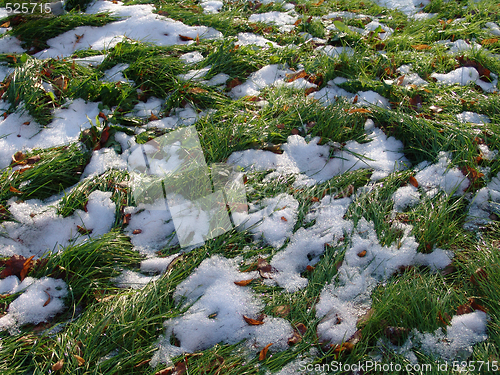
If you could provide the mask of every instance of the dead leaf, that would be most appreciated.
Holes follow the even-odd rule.
[[[20,273],[20,278],[21,282],[27,275],[30,269],[32,268],[34,255],[32,255],[32,256],[25,260],[24,264],[23,262],[23,267]]]
[[[230,89],[231,89],[237,86],[242,84],[242,82],[237,78],[233,78],[232,80],[228,81],[228,83],[226,85],[227,88]]]
[[[414,176],[410,176],[409,181],[410,184],[415,187],[418,188],[419,185],[418,182]]]
[[[302,337],[298,332],[294,330],[293,335],[289,338],[288,339],[288,345],[291,346],[296,344],[302,341]]]
[[[134,366],[136,368],[137,368],[149,363],[152,360],[148,359],[143,361],[142,361]]]
[[[203,94],[208,92],[207,90],[200,87],[191,87],[188,91],[188,93],[193,94]]]
[[[9,191],[14,193],[17,194],[23,194],[23,192],[19,190],[12,186],[10,186]]]
[[[28,259],[22,256],[18,255],[13,255],[8,259],[4,261],[0,261],[0,265],[5,267],[0,274],[0,279],[3,279],[9,276],[14,275],[19,277],[21,281],[25,278],[21,278],[21,273],[25,267],[26,262]]]
[[[490,70],[486,68],[481,64],[478,62],[472,60],[462,55],[456,58],[459,64],[463,67],[471,67],[475,68],[478,72],[481,80],[485,81],[486,82],[491,82],[491,79],[490,74],[491,74]]]
[[[494,43],[498,42],[499,39],[497,38],[489,38],[487,39],[483,39],[481,42],[481,43],[483,46],[486,45],[494,44]]]
[[[272,273],[276,272],[276,268],[275,270],[265,259],[261,258],[259,258],[257,262],[257,270],[258,270],[261,277],[267,279],[272,278]]]
[[[286,82],[292,82],[298,79],[307,77],[307,74],[304,69],[300,71],[292,74],[286,74]]]
[[[389,326],[384,329],[384,334],[389,340],[393,345],[399,345],[410,330],[410,329],[402,327],[397,327]]]
[[[438,315],[437,319],[444,325],[446,326],[450,324],[449,323],[450,319],[445,320],[442,315],[440,311],[438,311]],[[449,315],[445,313],[445,316]]]
[[[195,39],[196,44],[199,45],[200,44],[200,40],[199,35],[198,33]]]
[[[263,361],[266,358],[268,350],[271,345],[273,345],[273,343],[270,343],[267,345],[260,351],[259,356],[259,361]]]
[[[10,21],[8,21],[4,22],[4,23],[0,25],[0,27],[5,28],[11,27],[10,26]]]
[[[359,257],[361,257],[361,258],[366,256],[367,252],[368,251],[364,250],[360,252],[356,255]]]
[[[483,268],[478,268],[472,276],[471,274],[470,280],[475,286],[479,286],[479,282],[484,282],[488,280],[488,276],[486,272]]]
[[[432,48],[431,46],[424,44],[420,44],[418,45],[412,45],[412,49],[413,47],[414,49],[419,51],[423,50],[427,50]]]
[[[319,91],[318,90],[318,88],[314,87],[310,87],[306,89],[304,93],[305,95],[306,96],[307,96],[313,92]]]
[[[372,111],[368,109],[364,108],[353,108],[348,110],[348,114],[359,113],[372,113]]]
[[[258,320],[250,318],[244,315],[243,314],[243,318],[247,324],[252,325],[261,325],[265,323],[261,320]]]
[[[254,279],[247,279],[249,280],[234,281],[234,284],[240,286],[246,286],[250,284],[253,280]]]
[[[154,121],[158,120],[158,117],[153,113],[152,112],[149,118],[149,121]]]
[[[133,231],[132,234],[138,234],[142,233],[142,230],[141,229],[137,229]]]
[[[132,214],[125,214],[123,219],[123,223],[124,225],[128,225],[130,223],[131,215]]]
[[[75,44],[80,42],[80,41],[84,36],[84,34],[80,35],[75,34],[76,40]]]
[[[475,298],[469,298],[468,302],[469,302],[471,307],[475,310],[477,311],[478,310],[482,311],[486,313],[488,313],[487,309],[483,306],[477,303]]]
[[[102,112],[99,112],[98,117],[104,119],[106,121],[108,121],[108,119],[106,115]]]
[[[194,40],[194,38],[187,36],[186,36],[179,34],[179,39],[180,37],[181,41],[189,41]]]
[[[417,110],[421,108],[423,103],[421,96],[418,94],[417,94],[409,100],[409,107],[413,109],[413,110]]]
[[[473,311],[473,310],[469,304],[470,303],[466,303],[462,305],[460,305],[457,309],[457,311],[456,315],[462,315],[470,313],[474,312]]]
[[[73,357],[78,361],[78,365],[81,366],[83,366],[85,364],[85,360],[80,356],[74,354]]]
[[[58,371],[62,369],[64,364],[64,359],[62,359],[60,360],[51,366],[52,371]]]
[[[281,220],[285,222],[289,221],[285,218],[287,217],[281,216]]]
[[[293,135],[297,135],[299,134],[299,130],[297,128],[293,128],[291,131],[292,136]]]
[[[298,323],[296,326],[297,331],[298,331],[303,337],[307,330],[307,327],[302,323]]]
[[[314,271],[315,267],[311,266],[312,265],[307,265],[306,267],[306,271],[310,272]]]

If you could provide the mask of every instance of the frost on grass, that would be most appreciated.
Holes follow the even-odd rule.
[[[257,276],[257,272],[243,273],[238,271],[239,259],[228,259],[218,256],[214,256],[204,260],[196,270],[177,287],[173,297],[185,307],[189,307],[186,312],[179,316],[168,320],[164,324],[167,332],[158,345],[159,349],[152,358],[151,365],[155,366],[160,363],[168,363],[173,356],[186,352],[191,352],[203,350],[221,342],[231,344],[247,339],[248,344],[257,348],[261,348],[272,342],[271,350],[284,350],[287,346],[287,338],[292,335],[293,329],[286,320],[268,317],[264,318],[262,325],[250,325],[244,320],[243,315],[256,320],[263,306],[248,287],[237,286],[234,282],[253,278]],[[180,343],[179,348],[169,343],[172,336],[178,339]]]
[[[319,261],[321,255],[324,253],[326,244],[334,246],[346,235],[352,231],[353,223],[343,219],[348,207],[351,202],[350,198],[335,199],[330,196],[325,196],[321,201],[313,204],[310,211],[305,218],[306,222],[315,221],[314,225],[308,228],[299,228],[294,234],[290,236],[290,242],[285,249],[277,253],[272,259],[271,264],[277,271],[273,276],[273,280],[289,292],[294,292],[307,286],[308,280],[300,276],[300,273],[305,271],[308,265],[313,266]]]
[[[115,205],[111,200],[111,192],[104,192],[97,190],[88,195],[87,211],[78,210],[71,216],[64,218],[56,213],[57,207],[35,200],[30,200],[25,202],[11,203],[10,210],[16,221],[7,221],[3,223],[4,235],[0,237],[1,254],[8,256],[16,254],[26,257],[33,255],[40,257],[46,252],[56,249],[60,246],[66,246],[75,240],[80,241],[89,236],[99,236],[108,232],[114,223],[115,215]],[[79,234],[85,231],[85,235]]]
[[[13,335],[21,325],[30,323],[35,325],[42,322],[46,322],[64,309],[64,304],[62,299],[67,295],[67,286],[65,282],[60,279],[55,279],[47,277],[40,279],[35,279],[28,277],[20,284],[13,287],[8,293],[15,293],[25,288],[27,289],[10,304],[7,310],[7,314],[0,318],[0,330],[4,330],[9,329]],[[0,281],[0,288],[5,289],[3,287],[6,279]],[[12,283],[12,279],[8,281]],[[15,281],[12,285],[16,284]]]
[[[490,82],[486,82],[480,79],[480,75],[476,69],[472,67],[460,67],[446,74],[434,73],[431,74],[431,77],[435,78],[440,83],[452,85],[453,84],[458,84],[463,86],[468,84],[473,83],[481,87],[484,91],[489,93],[498,91],[497,88],[498,81],[495,74],[490,74],[494,81]]]
[[[394,202],[394,209],[399,212],[403,212],[406,208],[414,206],[420,202],[420,194],[417,189],[417,188],[411,185],[409,185],[402,187],[398,188],[394,194],[393,194],[392,198]]]
[[[282,146],[283,154],[276,154],[269,151],[257,150],[250,150],[235,152],[228,158],[228,162],[246,168],[258,171],[273,169],[279,174],[283,175],[292,174],[298,174],[295,186],[304,185],[311,185],[328,180],[337,175],[345,172],[365,168],[374,170],[371,179],[377,180],[387,176],[395,170],[402,170],[408,162],[401,150],[403,146],[402,142],[392,137],[387,137],[382,130],[376,128],[368,135],[369,143],[360,144],[355,141],[348,141],[343,149],[335,151],[332,158],[330,158],[330,146],[317,144],[321,138],[315,137],[308,144],[305,139],[298,135],[292,135],[288,137],[287,143]]]

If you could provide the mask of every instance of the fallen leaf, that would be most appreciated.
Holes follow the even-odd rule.
[[[318,88],[314,87],[310,87],[306,89],[304,93],[305,95],[306,96],[312,93],[313,92],[318,91]]]
[[[10,186],[9,191],[14,193],[17,194],[23,194],[23,192],[19,190],[12,186]]]
[[[478,310],[482,311],[486,313],[488,312],[486,308],[485,307],[481,305],[476,302],[475,298],[469,298],[468,302],[469,302],[471,307],[475,310],[477,311]]]
[[[234,281],[235,286],[236,285],[241,286],[246,286],[250,284],[253,280],[254,279],[246,279],[248,280]]]
[[[10,26],[10,21],[8,21],[4,22],[4,23],[0,25],[0,27],[5,28],[11,27]]]
[[[203,94],[208,92],[207,90],[199,87],[193,87],[188,90],[188,93],[193,94]]]
[[[83,366],[85,364],[85,360],[80,356],[74,354],[73,357],[78,361],[78,365],[81,366]]]
[[[76,38],[76,40],[75,44],[80,42],[80,41],[84,36],[84,34],[80,35],[75,34]]]
[[[171,366],[169,367],[168,367],[155,373],[155,375],[171,375],[172,373],[173,367]]]
[[[315,268],[313,266],[309,265],[307,265],[306,268],[307,271],[310,272],[314,271]]]
[[[263,361],[266,358],[268,350],[271,345],[273,345],[273,343],[270,343],[267,345],[260,351],[259,356],[259,361]]]
[[[288,339],[288,345],[291,346],[296,344],[302,341],[302,337],[298,332],[294,330],[293,335],[289,338]]]
[[[22,270],[20,272],[19,277],[21,281],[24,280],[28,273],[31,268],[32,268],[34,255],[33,255],[24,261]]]
[[[232,80],[228,81],[228,83],[226,85],[227,88],[231,89],[237,86],[242,84],[242,82],[237,78],[233,78]]]
[[[421,96],[418,94],[417,94],[409,100],[410,108],[414,109],[412,110],[417,110],[421,108],[423,103]]]
[[[467,314],[473,312],[473,310],[469,304],[470,303],[464,303],[466,304],[461,305],[457,308],[457,312],[456,315],[462,315]]]
[[[353,109],[349,109],[347,113],[349,114],[358,113],[372,113],[372,111],[368,109],[364,108],[351,108]]]
[[[158,117],[153,113],[152,112],[149,118],[149,121],[154,121],[158,120]]]
[[[302,323],[298,323],[296,326],[297,331],[303,336],[306,332],[307,331],[307,327]]]
[[[488,276],[486,272],[483,268],[478,268],[472,276],[471,274],[470,280],[475,286],[479,286],[479,282],[484,282],[488,280]]]
[[[286,82],[292,82],[298,79],[307,77],[307,74],[304,69],[300,71],[292,74],[286,74]]]
[[[293,135],[297,135],[299,134],[299,130],[297,128],[293,128],[291,131],[292,136]]]
[[[444,319],[440,311],[438,311],[438,315],[437,319],[444,325],[446,326],[449,325],[449,319],[448,321]],[[447,315],[446,312],[445,314]]]
[[[142,233],[142,230],[141,229],[137,229],[133,231],[132,234],[138,234]]]
[[[84,235],[88,235],[88,234],[92,233],[93,230],[91,229],[86,229],[86,228],[79,225],[77,225],[77,230],[80,234]]]
[[[291,310],[289,305],[281,305],[274,308],[273,311],[276,315],[278,315],[282,317],[286,317],[290,312]]]
[[[64,364],[64,359],[61,359],[51,366],[52,371],[58,371],[62,369]]]
[[[356,255],[359,257],[361,257],[361,258],[366,256],[367,252],[368,251],[364,250],[360,252]]]
[[[252,325],[261,325],[265,323],[261,320],[258,320],[250,318],[244,315],[243,314],[243,318],[247,324]]]
[[[106,121],[108,120],[107,116],[102,112],[99,112],[98,117],[101,118],[102,118]]]
[[[483,39],[481,42],[482,45],[488,45],[493,44],[497,42],[498,42],[499,39],[497,38],[490,38],[486,39]]]
[[[180,37],[181,41],[189,41],[194,40],[194,38],[187,36],[186,36],[179,34],[179,39]]]
[[[259,258],[257,262],[257,270],[258,270],[261,277],[267,279],[272,278],[271,275],[276,271],[265,259],[261,258]]]
[[[285,127],[285,125],[283,124],[278,124],[275,126],[279,129],[284,129]]]
[[[285,222],[289,221],[283,216],[281,216],[281,220]]]
[[[427,50],[432,48],[431,46],[424,44],[420,44],[418,45],[412,45],[412,49],[413,47],[414,49],[419,51],[423,50]]]
[[[413,186],[417,188],[418,188],[419,185],[418,182],[415,177],[411,176],[409,178],[409,183]]]
[[[196,44],[199,45],[200,44],[200,40],[199,35],[198,33],[195,39]]]
[[[389,340],[393,345],[399,345],[405,337],[404,336],[411,330],[407,329],[409,328],[388,326],[384,330],[384,334]]]

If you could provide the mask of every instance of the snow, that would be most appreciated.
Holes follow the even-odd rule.
[[[486,29],[494,35],[499,36],[500,36],[500,28],[496,23],[492,22],[488,22],[484,25],[489,29]]]
[[[244,32],[246,33],[238,33],[237,37],[238,39],[237,44],[242,46],[247,45],[254,45],[265,48],[269,48],[269,44],[275,48],[279,48],[280,46],[276,43],[269,40],[260,35],[259,35],[252,33]]]
[[[452,168],[448,167],[451,161],[449,153],[441,152],[438,155],[438,160],[436,164],[428,165],[422,164],[422,168],[415,176],[419,186],[423,188],[431,195],[435,194],[437,188],[438,188],[446,192],[447,194],[462,195],[469,185],[469,181],[457,167]]]
[[[457,118],[459,122],[464,123],[473,123],[483,125],[491,122],[490,119],[486,116],[482,114],[478,114],[474,112],[466,111],[456,115]]]
[[[354,54],[354,50],[350,47],[336,47],[328,45],[324,46],[321,46],[316,49],[324,53],[328,56],[332,58],[337,58],[343,56],[353,56]]]
[[[104,76],[101,81],[110,82],[121,82],[128,83],[132,85],[134,84],[134,82],[130,80],[126,79],[123,73],[129,66],[129,64],[119,63],[121,64],[117,64],[112,68],[104,72]]]
[[[235,281],[246,280],[257,277],[256,271],[242,273],[237,270],[239,259],[227,259],[216,255],[204,260],[196,270],[176,288],[174,295],[175,301],[182,301],[184,307],[189,307],[186,312],[179,316],[168,320],[164,323],[166,334],[159,344],[159,350],[154,354],[151,365],[155,366],[159,363],[168,363],[173,356],[180,352],[192,352],[206,349],[220,342],[234,344],[244,339],[250,340],[250,344],[260,348],[272,342],[271,350],[282,350],[288,347],[286,338],[291,337],[293,330],[289,322],[283,319],[268,317],[263,319],[264,324],[256,326],[248,325],[243,318],[244,315],[255,320],[263,307],[263,303],[252,293],[250,288],[234,285]],[[172,346],[169,341],[172,334],[180,341],[180,348]]]
[[[440,270],[438,269],[443,269],[451,263],[451,259],[453,256],[453,252],[445,250],[439,248],[435,248],[432,253],[427,254],[419,253],[415,256],[414,261],[415,264],[429,267],[433,271]]]
[[[203,55],[199,52],[197,51],[192,52],[186,53],[180,56],[179,59],[183,61],[187,64],[194,64],[204,60],[204,59]]]
[[[1,254],[7,256],[18,254],[27,257],[34,255],[40,258],[46,251],[56,250],[60,246],[66,246],[78,236],[78,242],[85,238],[99,236],[108,232],[114,223],[115,215],[115,205],[111,200],[111,192],[104,192],[96,190],[89,194],[86,207],[87,211],[76,210],[74,214],[65,218],[58,215],[56,207],[51,204],[44,203],[38,200],[30,200],[23,202],[10,203],[9,209],[16,221],[7,221],[3,223],[4,236],[0,237]],[[77,225],[91,232],[86,235],[79,235]]]
[[[472,199],[469,205],[468,212],[464,228],[468,230],[474,231],[478,230],[480,226],[483,226],[492,222],[490,216],[493,212],[500,216],[499,208],[500,206],[500,174],[495,177],[484,187],[479,190]]]
[[[262,89],[272,85],[279,81],[283,81],[286,77],[286,74],[294,73],[291,71],[282,69],[279,65],[275,64],[271,65],[268,65],[253,73],[249,76],[246,82],[233,88],[229,95],[235,99],[247,96],[257,96]]]
[[[203,12],[207,14],[215,14],[219,12],[223,6],[223,2],[222,1],[214,0],[202,0],[200,4],[200,5],[203,9]]]
[[[430,3],[430,0],[376,0],[375,3],[388,8],[395,9],[399,10],[408,16],[412,16],[423,8]]]
[[[404,211],[406,208],[414,206],[420,202],[420,194],[417,189],[417,188],[411,185],[406,185],[408,186],[401,187],[397,189],[392,198],[394,202],[394,209],[400,212]]]
[[[140,274],[140,273],[128,270],[124,270],[120,275],[110,280],[115,283],[116,286],[120,288],[124,288],[141,289],[145,287],[149,282],[158,280],[160,276],[148,276]]]
[[[50,58],[71,56],[77,50],[82,50],[90,48],[96,50],[105,50],[113,47],[126,38],[143,42],[152,42],[160,46],[164,46],[193,43],[193,41],[182,41],[178,35],[188,36],[194,39],[198,36],[201,39],[214,39],[221,38],[222,34],[211,27],[201,26],[188,26],[180,22],[153,13],[154,6],[149,4],[131,5],[125,6],[120,2],[97,1],[87,8],[87,13],[94,14],[108,12],[112,15],[119,17],[119,20],[100,27],[81,26],[48,40],[49,48],[34,55],[39,58]],[[0,51],[7,53],[24,52],[14,40],[3,38],[0,41]],[[83,35],[80,39],[76,39],[75,35]],[[147,23],[148,27],[144,27]]]
[[[48,319],[53,317],[64,309],[64,304],[62,299],[68,294],[67,285],[63,280],[46,277],[36,280],[31,278],[27,278],[22,282],[27,289],[17,298],[10,304],[7,310],[7,314],[0,318],[0,330],[10,329],[11,333],[15,333],[17,328],[27,323],[36,324],[48,321]],[[29,283],[29,286],[25,285]]]
[[[93,151],[91,159],[89,163],[85,168],[84,172],[82,173],[82,177],[92,176],[96,176],[101,174],[110,169],[125,170],[127,169],[127,162],[123,158],[118,155],[114,149],[108,148],[102,148],[102,149]]]

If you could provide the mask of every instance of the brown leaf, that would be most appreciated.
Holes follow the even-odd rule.
[[[241,286],[246,286],[250,284],[253,280],[254,279],[246,279],[248,280],[234,281],[235,286],[236,285]]]
[[[76,40],[75,44],[80,42],[80,41],[84,36],[84,34],[80,35],[75,34]]]
[[[395,345],[399,345],[406,334],[411,330],[407,329],[409,328],[388,326],[384,330],[384,335],[388,338],[391,343]]]
[[[481,43],[483,46],[486,45],[494,44],[494,43],[498,42],[499,39],[497,38],[490,38],[488,39],[483,39],[481,42]]]
[[[418,182],[415,177],[411,176],[410,175],[409,182],[410,184],[415,187],[418,188],[419,185]]]
[[[200,40],[199,35],[198,33],[195,39],[196,44],[199,45],[200,44]]]
[[[46,291],[44,291],[47,295],[48,297],[44,304],[43,303],[43,307],[47,306],[51,301],[52,298],[50,294]]]
[[[456,315],[462,315],[467,314],[473,312],[473,311],[469,303],[464,303],[466,304],[460,305],[457,309],[457,311]]]
[[[266,358],[268,350],[271,345],[273,345],[273,343],[270,343],[267,345],[260,351],[259,356],[259,361],[263,361]]]
[[[312,265],[307,265],[306,268],[307,271],[310,272],[314,271],[315,267],[311,266]]]
[[[481,305],[476,302],[475,298],[469,298],[468,302],[469,302],[471,307],[475,310],[477,311],[478,310],[482,311],[486,313],[488,312],[486,308],[485,307]]]
[[[310,87],[306,89],[304,93],[305,95],[306,96],[312,93],[313,92],[319,91],[318,90],[318,88],[314,87]]]
[[[194,40],[194,38],[187,36],[186,36],[179,34],[179,39],[180,37],[181,41],[189,41]]]
[[[303,336],[306,332],[307,331],[307,327],[302,323],[298,323],[296,326],[297,331]]]
[[[475,68],[478,72],[480,76],[480,79],[487,82],[491,82],[491,79],[490,74],[491,74],[490,70],[486,68],[481,64],[478,62],[472,60],[462,55],[462,56],[457,57],[456,59],[461,66],[466,67],[471,67]]]
[[[128,225],[130,223],[131,215],[132,214],[125,214],[123,219],[123,223],[124,225]]]
[[[291,310],[289,305],[281,305],[274,308],[273,311],[276,315],[278,315],[282,317],[286,317],[290,312]]]
[[[231,89],[237,86],[242,84],[242,82],[237,78],[233,78],[233,79],[227,82],[226,87],[230,89]]]
[[[409,100],[410,108],[412,108],[414,110],[420,109],[423,103],[421,96],[418,94],[417,94]]]
[[[291,131],[292,136],[293,135],[297,135],[299,134],[299,130],[297,128],[293,128]]]
[[[88,235],[88,234],[92,233],[93,229],[86,229],[86,228],[79,225],[77,225],[77,230],[80,234],[84,235]]]
[[[78,365],[81,366],[83,366],[85,364],[85,360],[80,356],[74,354],[73,357],[78,361]]]
[[[257,270],[258,270],[261,277],[266,279],[271,278],[272,274],[276,271],[265,259],[261,258],[258,259]]]
[[[64,359],[60,359],[60,360],[51,366],[52,371],[58,371],[62,369],[64,364]]]
[[[108,120],[107,116],[102,112],[99,112],[98,117],[104,119],[106,121]]]
[[[159,13],[157,14],[167,17],[169,16],[169,13],[163,10],[161,10],[157,12]]]
[[[367,252],[368,251],[364,250],[360,252],[356,255],[359,257],[361,257],[361,258],[366,256]]]
[[[30,269],[32,268],[34,255],[32,255],[32,256],[25,260],[23,264],[23,267],[20,273],[20,275],[19,277],[21,281],[26,277]]]
[[[23,192],[19,190],[12,186],[10,186],[9,191],[14,193],[17,194],[23,194]]]
[[[479,282],[484,282],[488,280],[488,276],[486,272],[483,268],[478,268],[472,276],[471,274],[470,280],[475,286],[479,286]]]
[[[354,108],[349,110],[348,109],[348,114],[359,113],[372,113],[371,110],[364,108]]]
[[[288,345],[291,346],[296,344],[302,341],[302,336],[296,331],[294,331],[292,336],[289,338],[288,339]]]
[[[142,233],[142,230],[141,229],[137,229],[133,231],[132,234],[138,234]]]
[[[298,79],[307,77],[307,74],[304,69],[300,71],[292,74],[286,74],[286,82],[292,82]]]
[[[451,265],[449,265],[440,271],[441,275],[445,276],[455,272],[457,270],[455,266]]]
[[[0,261],[0,266],[5,266],[5,267],[0,274],[0,279],[2,279],[12,275],[15,275],[21,278],[20,273],[24,269],[24,265],[27,259],[25,257],[18,255],[12,255],[9,259],[4,261]]]
[[[431,46],[424,44],[420,44],[418,45],[412,45],[412,49],[413,47],[414,49],[419,51],[423,50],[427,50],[432,48]]]
[[[261,325],[265,323],[261,320],[258,320],[250,318],[244,315],[243,314],[243,318],[247,324],[252,325]]]
[[[287,217],[281,216],[281,220],[285,222],[289,221],[285,218]]]
[[[27,159],[26,160],[27,164],[32,165],[30,164],[35,164],[37,162],[41,160],[41,156],[38,154],[33,156],[32,156]]]
[[[10,26],[10,21],[8,21],[4,22],[4,23],[0,25],[0,27],[5,28],[11,27]]]
[[[294,25],[297,26],[302,22],[302,19],[298,18],[300,19],[297,19],[297,21],[295,21]]]

